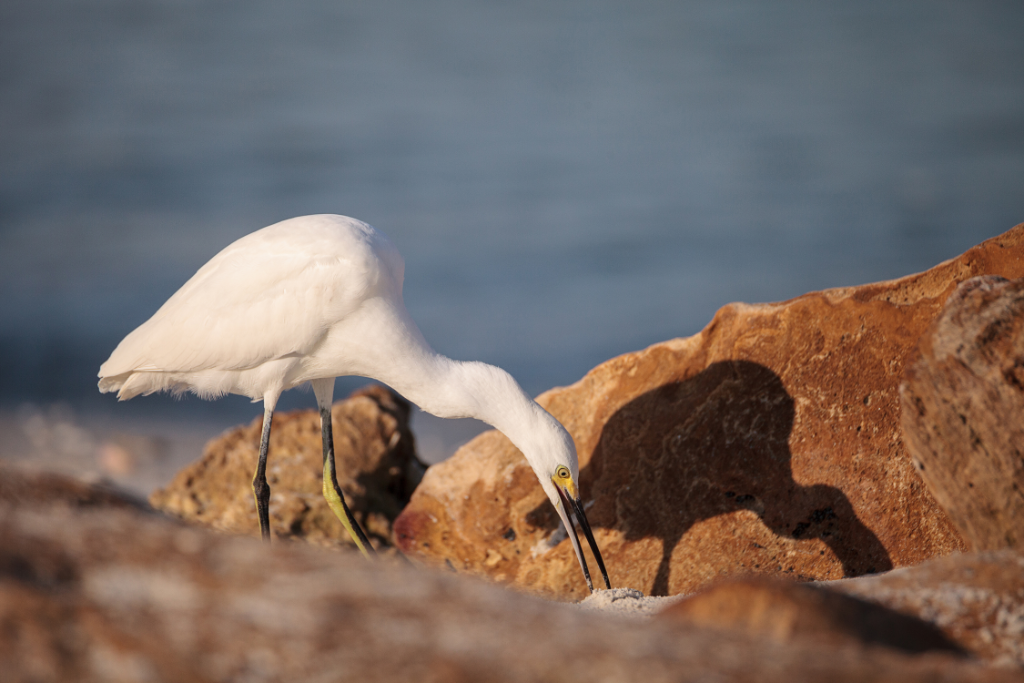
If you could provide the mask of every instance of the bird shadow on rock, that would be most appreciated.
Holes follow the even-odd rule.
[[[819,539],[829,547],[842,566],[845,578],[892,569],[892,559],[875,534],[860,522],[847,496],[838,488],[820,484],[804,486],[793,480],[789,442],[795,417],[794,402],[777,374],[763,365],[746,361],[716,362],[689,379],[664,385],[639,396],[618,410],[605,425],[595,451],[580,478],[585,498],[595,501],[587,515],[594,526],[619,529],[628,541],[657,536],[662,540],[662,555],[650,593],[654,595],[669,595],[673,551],[684,535],[699,521],[741,510],[753,511],[771,532],[787,539]],[[770,566],[748,565],[747,571],[778,573],[794,572],[785,559],[772,558]],[[794,575],[804,579],[824,578],[799,574]],[[738,565],[745,558],[729,558]],[[737,548],[733,538],[726,547]]]

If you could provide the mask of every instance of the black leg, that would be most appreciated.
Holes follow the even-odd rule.
[[[320,408],[322,431],[324,471],[323,475],[323,494],[329,505],[355,542],[360,551],[367,557],[376,554],[363,531],[346,504],[341,490],[337,482],[333,441],[333,435],[331,411],[329,406]]]
[[[266,467],[273,411],[269,410],[265,412],[261,438],[258,464],[252,484],[259,520],[262,539],[266,542],[270,542],[269,506],[270,488],[266,478]]]

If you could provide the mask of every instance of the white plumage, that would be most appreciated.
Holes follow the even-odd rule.
[[[400,299],[404,266],[400,257],[388,240],[361,222],[329,216],[313,216],[285,221],[250,234],[234,242],[211,259],[146,322],[126,337],[100,369],[100,391],[118,390],[121,399],[162,390],[192,391],[208,399],[235,392],[257,400],[313,379],[329,335],[338,323],[356,324],[352,317],[364,302]],[[269,363],[275,364],[272,373],[262,367]],[[357,333],[363,339],[372,328]]]
[[[365,553],[370,545],[349,512],[336,485],[329,414],[335,376],[368,376],[392,387],[425,410],[441,417],[474,417],[501,430],[523,452],[568,531],[589,586],[592,582],[570,516],[574,515],[586,535],[608,585],[607,574],[579,499],[577,457],[572,439],[560,423],[533,401],[503,369],[481,363],[453,361],[433,351],[409,317],[402,299],[404,262],[388,238],[363,222],[342,216],[320,215],[290,219],[251,233],[225,248],[200,269],[152,317],[124,339],[100,369],[100,392],[117,392],[121,400],[160,391],[193,392],[207,399],[233,393],[264,401],[264,429],[254,486],[263,536],[269,538],[267,507],[269,492],[264,473],[272,414],[281,392],[311,381],[324,424],[325,493],[336,513]]]

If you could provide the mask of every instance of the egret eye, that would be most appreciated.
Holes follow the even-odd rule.
[[[568,468],[562,466],[558,468],[556,473],[559,478],[564,479],[570,479],[570,474]]]

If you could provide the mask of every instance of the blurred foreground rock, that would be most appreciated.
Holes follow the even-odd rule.
[[[545,393],[539,399],[574,435],[580,457],[582,494],[613,583],[659,596],[690,592],[719,577],[740,574],[786,575],[802,580],[852,577],[912,564],[967,548],[958,531],[915,472],[901,438],[899,384],[917,342],[959,283],[978,274],[1024,277],[1024,228],[1023,224],[925,272],[893,281],[810,293],[784,303],[724,306],[701,334],[658,344],[602,363],[574,385]],[[553,597],[578,600],[587,591],[571,548],[534,475],[519,452],[500,434],[490,431],[470,442],[448,461],[431,468],[395,526],[397,543],[410,555]]]
[[[332,553],[298,543],[261,544],[258,540],[214,533],[130,506],[46,504],[49,483],[44,488],[11,498],[9,489],[0,489],[0,658],[3,681],[152,681],[156,682],[361,680],[366,681],[678,681],[682,680],[751,681],[1007,682],[1023,680],[1019,672],[989,668],[942,653],[909,656],[890,649],[798,640],[784,643],[667,620],[635,621],[546,602],[465,577],[383,562],[368,562],[355,553]]]
[[[658,616],[679,619],[698,625],[721,629],[737,630],[772,641],[783,643],[805,640],[836,644],[855,643],[882,645],[911,653],[918,653],[936,650],[964,655],[965,651],[954,644],[935,626],[919,619],[902,614],[873,603],[814,585],[777,578],[759,577],[727,580],[713,585],[663,610]]]
[[[104,482],[90,483],[49,471],[38,469],[29,464],[0,461],[0,503],[9,507],[82,508],[129,508],[144,512],[151,512],[152,508],[143,500]]]
[[[332,412],[338,481],[355,516],[375,545],[391,543],[391,525],[421,479],[425,468],[416,456],[413,436],[409,429],[410,404],[386,388],[374,385],[354,392],[350,397],[333,405]],[[326,546],[352,545],[351,539],[322,497],[322,445],[319,413],[313,410],[274,414],[266,476],[271,487],[270,520],[272,533],[279,538],[300,538]],[[236,428],[208,444],[202,458],[181,471],[167,487],[153,493],[150,500],[153,506],[182,518],[224,531],[259,536],[259,526],[251,486],[257,460],[262,418],[257,418],[249,426]]]
[[[920,356],[908,370],[902,389],[904,438],[922,479],[950,516],[970,547],[977,550],[1011,548],[1024,551],[1024,352],[1024,280],[1010,281],[991,276],[968,280],[959,287],[940,316],[921,339]]]
[[[904,614],[914,616],[937,626],[949,639],[976,656],[997,665],[1024,667],[1024,552],[1005,550],[972,554],[958,554],[936,559],[918,566],[899,569],[884,574],[828,583],[826,587],[879,604]]]
[[[761,577],[733,579],[717,583],[664,609],[659,615],[713,628],[736,630],[777,642],[816,641],[835,643],[850,642],[883,645],[911,653],[942,650],[971,655],[996,666],[1024,668],[1024,554],[1009,551],[974,554],[956,554],[919,565],[870,576],[813,584],[798,584],[791,581]]]

